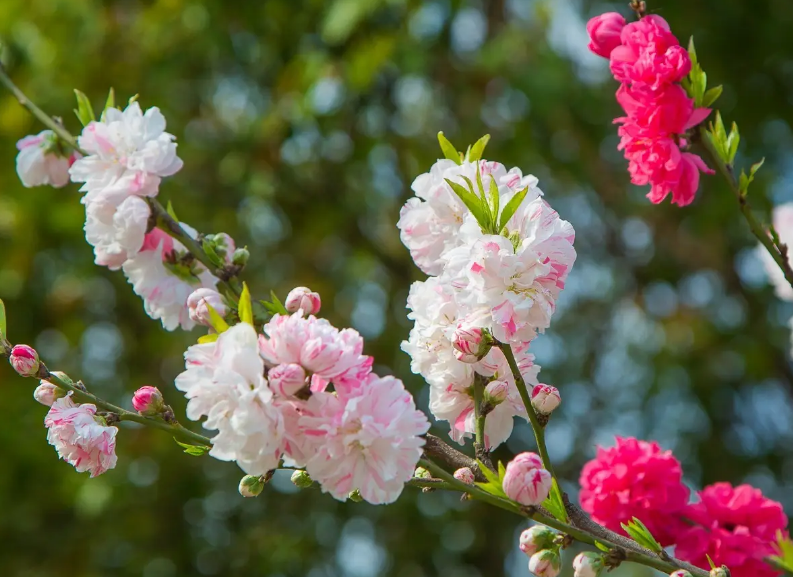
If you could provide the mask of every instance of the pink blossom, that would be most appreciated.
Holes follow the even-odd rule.
[[[772,577],[780,573],[762,561],[763,557],[774,554],[772,543],[776,541],[776,532],[785,530],[788,520],[780,503],[764,497],[761,491],[748,485],[733,486],[722,482],[704,488],[699,494],[699,502],[690,506],[683,512],[683,516],[696,524],[683,527],[677,540],[676,555],[699,566],[707,566],[706,554],[710,556],[717,565],[725,565],[729,567],[732,577]]]
[[[30,346],[22,344],[23,345],[15,345],[12,349],[9,358],[10,364],[19,375],[25,377],[32,377],[38,375],[40,364],[38,353]]]
[[[616,99],[628,116],[616,119],[614,123],[625,123],[629,125],[629,130],[635,136],[654,137],[671,134],[682,134],[688,126],[694,110],[694,102],[679,84],[670,84],[658,91],[651,91],[638,87],[633,87],[623,84],[617,92]]]
[[[50,407],[58,399],[65,396],[65,392],[57,386],[45,381],[41,381],[39,386],[34,390],[34,399],[43,405]]]
[[[276,314],[264,328],[264,334],[259,337],[261,355],[269,366],[294,362],[313,374],[312,390],[324,390],[331,381],[339,394],[345,394],[360,386],[361,381],[370,373],[373,359],[362,354],[363,348],[363,340],[357,332],[351,329],[338,330],[327,321],[313,316],[303,317],[299,312],[289,316]]]
[[[115,439],[118,428],[106,426],[102,418],[96,416],[96,406],[92,404],[75,404],[70,397],[64,397],[55,401],[45,419],[45,425],[48,429],[48,442],[55,447],[60,457],[73,466],[79,472],[90,471],[91,477],[95,477],[115,467],[117,460],[115,452]]]
[[[429,423],[423,413],[417,410],[412,397],[405,389],[401,381],[390,376],[381,378],[371,373],[357,390],[348,396],[342,397],[326,393],[315,393],[307,403],[306,415],[299,421],[305,435],[314,439],[316,446],[306,465],[306,470],[312,478],[320,483],[323,492],[327,492],[337,499],[344,501],[352,490],[358,489],[363,499],[373,504],[391,503],[399,497],[405,484],[410,480],[421,455],[424,441],[421,437],[429,428]]]
[[[605,58],[609,58],[612,50],[621,44],[620,35],[625,25],[625,20],[623,16],[614,12],[610,12],[595,17],[589,20],[586,29],[590,38],[589,49],[594,53]]]
[[[464,483],[469,485],[473,485],[475,481],[475,476],[471,469],[467,467],[463,467],[456,470],[453,474],[454,478]]]
[[[492,344],[492,338],[487,331],[474,323],[469,322],[467,319],[462,319],[457,325],[452,338],[452,344],[455,350],[455,357],[460,361],[466,363],[475,363],[484,357],[490,349]]]
[[[61,145],[52,130],[45,130],[36,135],[30,135],[17,142],[18,155],[16,161],[16,169],[22,183],[25,187],[48,185],[58,188],[65,186],[69,181],[69,171],[70,161],[62,151]]]
[[[144,415],[150,416],[158,414],[163,410],[164,406],[163,397],[161,393],[156,387],[150,386],[143,386],[136,391],[133,396],[132,401],[133,408],[138,412]]]
[[[560,405],[561,401],[560,393],[556,387],[542,384],[538,384],[533,388],[531,396],[531,403],[535,410],[541,414],[546,415],[550,414]]]
[[[287,311],[291,313],[295,313],[299,310],[303,311],[304,315],[315,315],[320,311],[321,305],[321,299],[319,294],[310,290],[306,287],[296,287],[289,292],[284,304]]]
[[[673,47],[679,46],[679,41],[671,32],[668,24],[662,17],[655,15],[649,15],[635,22],[629,23],[621,30],[620,39],[621,45],[614,47],[610,53],[610,67],[616,79],[621,82],[627,82],[631,80],[631,74],[633,66],[643,53],[650,52],[656,55],[665,56],[668,50]]]
[[[517,455],[508,463],[502,483],[504,491],[509,498],[523,505],[531,506],[540,504],[548,497],[552,484],[552,478],[550,472],[544,469],[541,458],[536,453],[525,452]]]
[[[210,305],[220,317],[226,316],[228,309],[221,294],[216,290],[209,288],[198,288],[187,299],[188,314],[191,320],[196,323],[206,326],[212,326],[212,322],[209,310]]]
[[[267,375],[271,389],[282,397],[291,397],[305,387],[306,383],[306,373],[301,365],[293,363],[278,365],[270,370]]]
[[[630,521],[634,516],[640,519],[662,545],[674,544],[683,524],[679,517],[688,500],[689,490],[682,482],[682,470],[679,462],[670,451],[664,451],[656,444],[635,439],[616,437],[616,446],[608,449],[598,448],[596,458],[588,462],[582,470],[580,481],[581,486],[580,499],[582,508],[590,514],[594,520],[614,531],[625,534],[620,524]]]

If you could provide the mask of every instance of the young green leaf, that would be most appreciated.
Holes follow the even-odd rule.
[[[715,103],[721,95],[723,90],[723,86],[719,85],[711,88],[706,91],[703,97],[702,106],[705,107],[709,107]]]
[[[197,340],[198,344],[203,344],[215,342],[219,339],[219,333],[211,333],[202,336]]]
[[[224,332],[229,329],[229,326],[219,313],[206,301],[204,301],[205,306],[206,306],[209,313],[210,319],[210,323],[213,329],[219,334]]]
[[[178,223],[180,222],[176,214],[171,201],[169,200],[167,204],[167,209],[166,207],[167,214],[168,214],[172,217],[174,221]]]
[[[482,205],[481,200],[476,197],[471,191],[466,190],[463,186],[448,179],[445,180],[469,210],[474,216],[482,229],[487,231],[488,215]]]
[[[289,314],[285,307],[275,294],[275,292],[271,290],[270,293],[272,302],[268,302],[263,300],[259,301],[270,313],[274,314],[278,314],[287,315]]]
[[[499,217],[500,205],[500,194],[494,177],[491,174],[490,188],[489,190],[490,202],[489,202],[491,211],[493,226],[494,224],[494,233],[498,235],[500,229],[497,225]]]
[[[0,336],[6,337],[7,333],[7,327],[6,312],[4,302],[0,298]]]
[[[224,259],[221,258],[217,253],[211,241],[206,238],[202,239],[202,248],[209,259],[215,266],[222,267],[225,263]]]
[[[756,173],[764,163],[764,157],[761,160],[755,163],[750,167],[750,172],[748,176],[742,169],[739,179],[739,191],[742,196],[745,196],[748,192],[749,185],[753,182]]]
[[[597,548],[602,551],[606,552],[610,552],[612,548],[607,545],[596,540],[595,543],[596,548]]]
[[[456,149],[451,143],[444,135],[442,131],[438,133],[438,139],[441,149],[444,154],[445,158],[454,161],[457,165],[461,164],[460,154],[458,153]]]
[[[183,443],[174,438],[175,442],[184,449],[184,453],[193,456],[201,456],[209,452],[211,447],[200,445],[194,445]]]
[[[109,90],[108,96],[104,107],[102,113],[101,118],[104,122],[106,113],[108,109],[115,108],[115,95],[114,88],[111,87]]]
[[[727,137],[726,146],[726,154],[728,159],[727,163],[732,165],[737,152],[738,146],[740,141],[740,137],[737,125],[734,121],[730,132]]]
[[[709,555],[710,554],[706,554],[706,558],[711,568],[712,569],[716,569],[717,567]]]
[[[481,472],[489,482],[496,485],[500,485],[499,475],[486,466],[486,465],[477,459],[477,463]]]
[[[776,554],[771,556],[771,559],[778,565],[782,567],[789,572],[793,572],[793,541],[788,537],[786,537],[782,531],[777,531],[777,539],[775,543],[772,543]]]
[[[691,35],[688,46],[688,51],[692,65],[692,66],[698,63],[697,58],[693,37]]]
[[[644,547],[659,554],[664,549],[653,536],[649,530],[636,516],[631,521],[626,524],[621,523],[623,530],[635,541]]]
[[[250,293],[247,284],[243,282],[243,289],[239,299],[238,308],[238,314],[240,321],[252,325],[254,324],[254,319],[252,309],[252,302]]]
[[[503,463],[500,460],[498,463],[498,471],[499,483],[503,485],[503,480],[506,472],[506,468]]]
[[[95,115],[89,99],[84,93],[76,89],[74,90],[77,102],[77,108],[75,111],[76,116],[84,127],[88,125],[91,122],[95,120]]]
[[[497,234],[501,234],[510,219],[515,213],[525,198],[528,192],[528,186],[522,190],[516,193],[504,207],[500,217]]]
[[[765,160],[764,156],[761,160],[753,164],[750,168],[750,172],[749,176],[753,179],[757,171],[763,166]]]
[[[567,523],[567,513],[564,504],[561,491],[555,477],[552,481],[552,487],[549,495],[543,503],[542,506],[548,510],[556,519]]]
[[[481,160],[485,149],[490,139],[490,135],[486,134],[477,141],[470,149],[466,156],[469,161],[473,162]]]

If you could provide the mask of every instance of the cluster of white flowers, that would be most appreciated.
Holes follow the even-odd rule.
[[[283,463],[304,469],[326,492],[343,501],[355,489],[372,504],[390,503],[397,499],[419,460],[429,424],[399,380],[392,377],[379,377],[371,372],[372,358],[362,354],[363,340],[354,329],[337,330],[325,320],[305,315],[302,309],[291,315],[275,315],[259,336],[250,324],[241,323],[220,334],[215,342],[193,345],[186,353],[186,371],[177,377],[175,386],[189,398],[187,416],[194,421],[206,416],[205,428],[217,431],[209,454],[221,460],[235,461],[249,475],[263,475]]]
[[[398,225],[404,242],[418,267],[431,276],[425,281],[413,283],[408,299],[409,317],[416,323],[402,349],[412,357],[412,370],[425,378],[430,385],[430,410],[437,419],[449,421],[452,438],[461,443],[475,432],[473,385],[476,374],[508,384],[506,398],[489,400],[495,407],[486,419],[485,442],[490,449],[505,441],[512,431],[514,415],[528,418],[502,349],[488,346],[489,337],[511,347],[524,380],[529,386],[537,384],[538,367],[528,349],[531,340],[548,327],[569,270],[575,261],[574,230],[544,201],[535,176],[524,176],[518,167],[507,171],[502,164],[483,160],[458,164],[450,160],[439,160],[429,172],[418,177],[412,187],[416,195],[404,205]],[[480,179],[486,189],[492,185],[498,191],[499,205],[504,208],[512,198],[526,189],[525,196],[499,235],[486,233],[446,180],[465,186]]]
[[[161,179],[179,172],[183,163],[177,155],[175,137],[166,131],[166,120],[156,107],[143,112],[137,102],[132,102],[124,111],[108,107],[101,120],[88,123],[78,139],[78,146],[88,154],[64,157],[56,136],[49,130],[22,140],[18,144],[17,170],[25,186],[48,184],[61,187],[70,180],[81,183],[86,214],[85,231],[87,241],[93,246],[96,264],[115,270],[122,269],[138,295],[143,298],[146,312],[170,331],[178,327],[189,329],[196,324],[189,314],[186,302],[189,295],[198,288],[214,288],[219,281],[200,264],[182,265],[178,261],[185,247],[152,227],[150,207],[144,198],[157,196]],[[183,223],[182,228],[195,239],[196,231]],[[235,249],[229,238],[227,256]]]

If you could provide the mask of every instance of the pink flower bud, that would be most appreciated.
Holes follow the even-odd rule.
[[[466,363],[473,363],[477,362],[486,356],[492,345],[492,338],[486,329],[481,328],[470,323],[465,320],[461,320],[457,325],[452,339],[452,343],[455,350],[455,357],[460,361]]]
[[[156,387],[148,386],[143,386],[136,391],[133,396],[132,403],[134,409],[144,416],[153,416],[162,412],[164,405],[162,394]]]
[[[16,372],[23,377],[32,377],[38,374],[40,365],[40,361],[37,352],[31,347],[27,345],[15,345],[12,349],[9,361]]]
[[[293,363],[279,365],[270,370],[268,374],[269,383],[272,390],[282,397],[291,397],[306,386],[306,373],[301,365]]]
[[[521,551],[530,556],[541,550],[550,548],[553,544],[554,540],[558,533],[546,526],[542,525],[535,525],[523,531],[520,536],[519,541],[519,547]]]
[[[561,404],[561,398],[558,389],[552,386],[542,384],[538,384],[533,388],[531,402],[536,411],[544,415],[549,415]]]
[[[690,572],[686,570],[681,569],[672,572],[669,577],[693,577],[691,573]]]
[[[475,477],[471,469],[467,467],[463,467],[456,470],[453,474],[454,478],[468,485],[473,485],[475,481]]]
[[[626,23],[623,16],[614,12],[609,12],[593,18],[589,20],[586,27],[590,38],[589,49],[594,53],[605,58],[609,58],[612,50],[621,44],[620,35]]]
[[[555,577],[560,573],[561,561],[558,551],[554,549],[544,549],[532,555],[529,561],[529,569],[536,577]]]
[[[50,407],[58,399],[66,396],[66,392],[58,387],[45,381],[41,381],[41,384],[34,390],[34,399],[43,405]]]
[[[306,287],[296,287],[288,293],[285,303],[285,307],[289,313],[294,313],[301,309],[305,315],[317,314],[320,310],[321,306],[321,299],[319,294]]]
[[[547,497],[552,485],[552,477],[549,471],[545,470],[541,459],[537,454],[529,452],[519,453],[508,465],[502,482],[502,486],[505,493],[509,498],[523,505],[529,506],[541,504]]]
[[[573,561],[574,577],[598,577],[604,567],[604,563],[602,555],[594,552],[582,552],[577,555]]]
[[[224,302],[220,293],[212,289],[206,288],[199,288],[189,295],[187,300],[188,312],[191,320],[199,324],[206,326],[212,326],[208,306],[210,306],[222,317],[227,313],[228,309]]]
[[[709,577],[730,577],[730,573],[726,567],[723,565],[719,567],[712,568],[709,573]]]
[[[489,382],[485,389],[485,400],[495,405],[498,405],[506,399],[509,391],[509,384],[504,381],[496,380]]]

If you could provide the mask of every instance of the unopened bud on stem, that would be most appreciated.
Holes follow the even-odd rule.
[[[460,361],[466,363],[476,363],[487,355],[493,343],[493,339],[488,330],[478,327],[464,319],[458,323],[452,338],[452,344],[455,350],[455,357]]]
[[[531,401],[532,405],[537,412],[543,415],[549,415],[561,404],[561,398],[558,389],[552,386],[541,384],[537,384],[532,391]]]
[[[561,560],[558,551],[554,549],[544,549],[532,555],[529,561],[529,569],[536,577],[555,577],[559,574],[561,567]]]
[[[66,396],[66,391],[52,384],[42,380],[41,383],[34,391],[34,399],[43,405],[50,407],[58,399]]]
[[[310,476],[306,471],[302,470],[295,470],[291,476],[291,480],[293,484],[299,488],[303,489],[311,487],[313,483],[313,481]]]
[[[519,547],[525,554],[530,556],[541,550],[551,548],[558,533],[552,529],[546,526],[537,524],[527,529],[522,532],[519,539]]]
[[[467,467],[463,467],[456,470],[453,474],[454,478],[468,485],[473,485],[475,481],[475,476],[471,469]]]
[[[578,554],[573,561],[574,577],[598,577],[604,567],[603,555],[593,552],[583,552]]]
[[[245,475],[242,479],[239,485],[239,491],[242,496],[247,498],[256,497],[263,491],[265,483],[263,477],[252,475]]]
[[[163,397],[161,393],[156,387],[148,386],[143,386],[136,391],[133,396],[132,403],[134,409],[141,414],[145,416],[154,416],[162,413],[164,406]]]
[[[301,309],[305,315],[315,315],[321,310],[321,299],[319,294],[306,287],[296,287],[289,292],[284,303],[286,310],[291,313],[295,313]]]
[[[30,346],[22,344],[14,346],[9,357],[10,364],[19,375],[25,377],[32,377],[38,375],[40,366],[40,361],[37,352]]]

